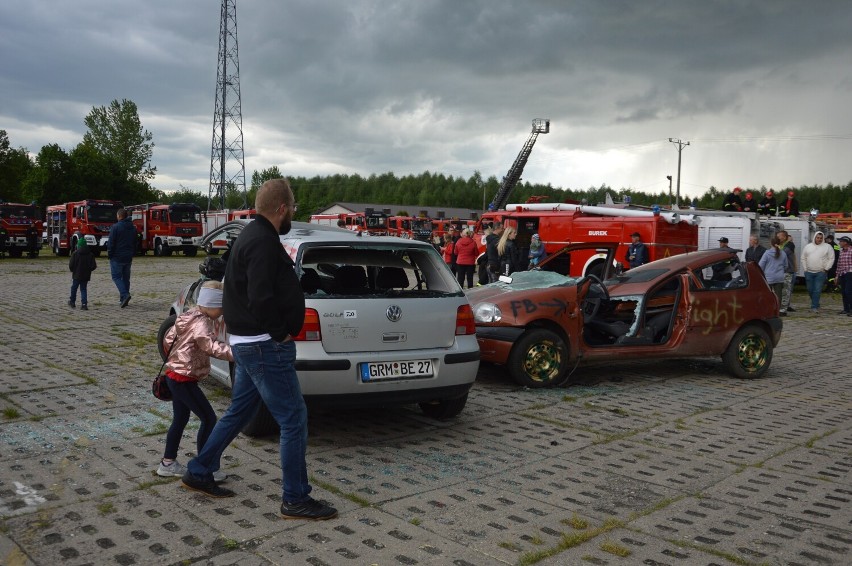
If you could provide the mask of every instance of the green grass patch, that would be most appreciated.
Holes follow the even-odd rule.
[[[498,546],[505,549],[515,552],[519,552],[522,548],[514,542],[503,541],[498,543]]]
[[[114,504],[110,502],[104,502],[99,504],[98,504],[96,508],[101,515],[106,515],[112,513],[116,511]]]
[[[415,526],[419,526],[421,523],[421,519],[414,517],[409,520],[409,523]]]
[[[317,479],[313,474],[310,479],[312,483],[334,494],[353,502],[362,507],[371,507],[372,503],[368,500],[356,494],[346,492],[327,482]]]
[[[579,516],[575,513],[571,518],[566,519],[562,519],[560,522],[565,525],[569,526],[576,530],[582,530],[587,529],[589,525],[587,521]]]
[[[9,419],[15,419],[20,417],[20,412],[12,406],[4,408],[2,413],[4,418]]]
[[[598,546],[601,550],[610,554],[624,558],[630,555],[631,551],[627,548],[611,541],[606,540]]]

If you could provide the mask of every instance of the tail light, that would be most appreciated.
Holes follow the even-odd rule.
[[[475,324],[472,309],[469,304],[466,304],[458,307],[457,312],[455,335],[475,335]]]
[[[305,308],[305,314],[304,323],[299,334],[293,338],[296,341],[320,341],[321,337],[320,322],[318,313],[315,309],[309,308]]]

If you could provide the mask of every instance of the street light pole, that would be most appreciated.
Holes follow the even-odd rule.
[[[677,180],[676,205],[679,206],[680,190],[681,166],[681,155],[683,147],[690,145],[689,141],[684,142],[680,139],[668,138],[668,141],[677,145],[678,147],[678,167]]]

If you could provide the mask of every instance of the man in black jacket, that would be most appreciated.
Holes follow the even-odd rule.
[[[262,400],[280,427],[280,452],[283,480],[281,514],[286,519],[324,520],[337,517],[337,510],[311,498],[305,458],[307,443],[307,413],[295,368],[296,349],[293,338],[298,335],[304,322],[305,300],[292,260],[283,249],[278,235],[289,233],[295,207],[293,194],[287,179],[275,179],[264,182],[257,194],[255,204],[258,216],[244,228],[231,249],[224,278],[223,311],[236,366],[231,403],[225,414],[217,423],[197,457],[190,461],[182,481],[186,487],[214,497],[231,497],[235,492],[215,484],[212,473],[219,468],[222,453],[252,417]]]
[[[130,290],[130,280],[132,260],[136,249],[137,231],[126,209],[122,208],[116,211],[117,222],[110,229],[107,249],[107,253],[110,263],[111,277],[119,292],[119,303],[121,308],[125,308],[131,299]]]

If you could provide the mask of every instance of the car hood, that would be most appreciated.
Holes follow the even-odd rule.
[[[555,287],[575,287],[580,278],[567,277],[554,272],[534,270],[516,273],[512,275],[512,282],[508,283],[500,281],[486,285],[467,290],[466,295],[469,301],[473,305],[484,302],[492,302],[501,301],[516,293],[525,293],[530,291]]]

